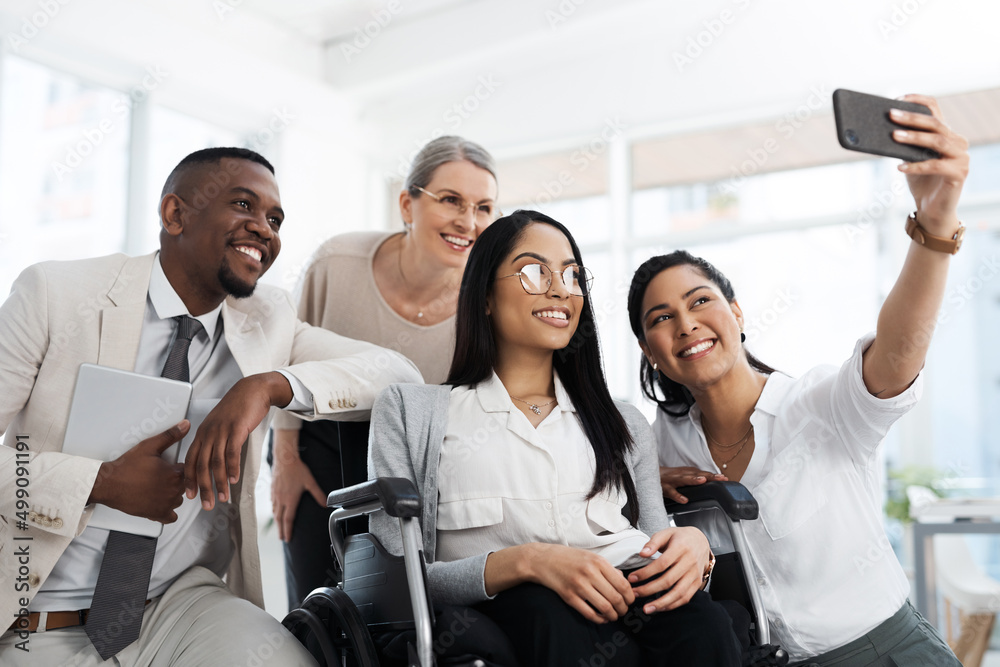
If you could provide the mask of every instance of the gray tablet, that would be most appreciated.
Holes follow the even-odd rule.
[[[188,383],[91,364],[82,364],[79,370],[62,450],[65,453],[110,462],[141,441],[166,430],[186,418],[193,387]],[[98,504],[89,522],[88,526],[157,537],[162,529],[162,523],[138,517]],[[174,463],[177,459],[178,446],[174,445],[164,453],[164,459]]]

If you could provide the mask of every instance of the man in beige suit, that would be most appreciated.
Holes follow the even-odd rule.
[[[313,662],[275,620],[264,612],[253,492],[268,424],[276,408],[293,409],[308,418],[366,419],[377,391],[391,382],[421,382],[416,368],[399,354],[298,322],[295,306],[287,292],[256,283],[278,255],[283,214],[272,166],[258,154],[241,149],[207,149],[186,157],[168,177],[160,207],[160,253],[136,258],[121,255],[71,262],[48,262],[32,266],[20,276],[0,309],[0,429],[6,432],[0,456],[0,616],[14,622],[0,640],[0,663],[7,665],[170,665],[231,664],[307,665]],[[182,466],[164,461],[159,454],[187,433],[187,421],[142,442],[108,464],[61,452],[75,379],[81,363],[91,363],[158,376],[185,315],[198,321],[187,355],[194,403],[215,404],[199,427]],[[109,531],[86,526],[96,503],[164,523],[155,552],[139,638],[104,663],[84,629]]]

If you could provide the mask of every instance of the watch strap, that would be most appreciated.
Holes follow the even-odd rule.
[[[916,213],[911,213],[907,218],[905,229],[906,233],[916,242],[931,250],[948,254],[956,254],[961,246],[965,229],[961,222],[959,228],[951,238],[936,236],[929,233],[921,226],[916,217]]]

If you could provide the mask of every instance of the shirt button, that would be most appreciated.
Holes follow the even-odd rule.
[[[766,586],[767,584],[767,580],[763,577],[758,577],[757,579],[757,583],[761,586]]]
[[[60,529],[63,527],[64,523],[62,519],[61,518],[57,518],[52,521],[52,527],[56,529]]]
[[[351,398],[349,402],[349,407],[352,408],[356,408],[357,406],[357,402],[355,399]]]
[[[553,520],[549,520],[548,523],[549,527],[555,527],[555,521]]]
[[[52,525],[52,520],[48,517],[41,517],[39,521],[40,524],[44,527],[51,527]]]
[[[553,506],[551,502],[546,502],[544,506],[546,510],[551,510]]]
[[[28,520],[34,523],[38,523],[38,515],[35,511],[30,511],[28,516]]]
[[[40,577],[35,573],[29,573],[28,580],[29,586],[33,587],[37,587],[40,582]]]
[[[329,402],[329,406],[332,410],[337,408],[337,404],[336,399],[331,399]]]

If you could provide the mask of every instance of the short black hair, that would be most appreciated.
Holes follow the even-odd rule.
[[[184,174],[196,165],[211,164],[218,165],[223,158],[240,159],[255,162],[267,168],[274,175],[276,170],[269,161],[257,152],[245,148],[233,147],[213,147],[199,150],[192,153],[183,158],[173,169],[166,180],[161,193],[161,198],[167,194],[174,191],[178,182]]]

